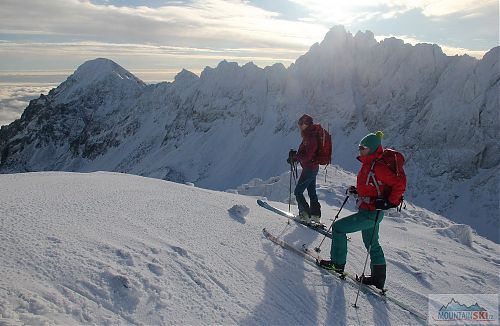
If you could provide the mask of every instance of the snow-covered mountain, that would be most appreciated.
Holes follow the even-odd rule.
[[[204,189],[150,178],[107,172],[84,173],[39,172],[0,175],[0,301],[0,325],[272,325],[423,325],[427,324],[392,303],[361,291],[358,302],[359,310],[352,307],[358,289],[304,262],[302,258],[277,246],[262,236],[263,227],[294,245],[319,246],[323,236],[313,230],[294,224],[288,225],[285,219],[256,205],[256,198]],[[380,239],[388,265],[387,287],[389,295],[409,305],[422,315],[427,316],[428,293],[498,293],[499,279],[498,245],[472,232],[469,226],[454,224],[442,217],[410,204],[404,215],[387,213],[380,227]],[[335,167],[325,181],[322,173],[319,185],[320,200],[326,211],[337,211],[343,198],[345,186],[354,180],[354,175]],[[366,251],[359,232],[352,235],[346,269],[353,274],[362,272]],[[287,173],[266,182],[255,180],[247,188],[266,190],[270,197],[286,195],[288,178]],[[354,206],[350,199],[339,217],[352,213]],[[330,244],[328,238],[322,245],[322,254],[328,257]],[[334,216],[329,214],[322,220],[329,224]],[[285,209],[287,205],[274,203]]]
[[[179,182],[191,182],[202,187],[222,190],[236,187],[256,177],[264,179],[280,174],[288,169],[285,160],[289,149],[300,143],[296,120],[304,112],[311,114],[317,122],[329,127],[334,137],[333,163],[351,171],[357,171],[359,165],[355,158],[358,140],[367,133],[379,129],[385,132],[385,144],[396,148],[406,154],[409,183],[406,198],[461,223],[467,224],[498,243],[499,181],[500,146],[498,141],[499,123],[499,47],[492,49],[480,60],[465,56],[447,57],[438,46],[426,44],[410,45],[394,38],[377,42],[371,32],[359,32],[354,36],[341,27],[333,27],[320,44],[316,44],[287,69],[279,63],[262,69],[251,63],[241,66],[223,60],[216,68],[206,68],[199,77],[185,69],[177,75],[174,82],[146,85],[124,69],[107,59],[98,59],[86,62],[60,86],[30,103],[20,119],[0,130],[1,173],[45,170],[88,171],[102,170],[124,172]]]

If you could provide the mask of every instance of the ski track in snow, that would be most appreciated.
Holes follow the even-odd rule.
[[[156,324],[316,325],[320,324],[337,325],[418,325],[422,323],[396,306],[382,302],[380,298],[361,293],[358,310],[351,308],[356,293],[351,286],[323,273],[300,258],[263,238],[261,231],[264,226],[290,243],[317,246],[321,240],[319,234],[301,226],[285,224],[287,220],[257,206],[253,197],[207,190],[163,181],[116,173],[53,173],[0,174],[0,220],[2,224],[0,242],[0,325],[31,324]],[[408,204],[412,207],[401,216],[389,213],[381,226],[381,241],[389,265],[387,286],[391,295],[409,303],[423,314],[427,314],[427,293],[498,293],[498,245],[471,233],[469,243],[444,230],[454,230],[452,223],[436,215]],[[323,220],[327,223],[332,220],[344,198],[345,186],[351,184],[353,175],[335,170],[326,182],[319,182],[319,193],[323,209]],[[249,192],[265,188],[269,199],[285,201],[288,193],[288,174],[271,179],[271,183],[255,179],[252,186],[245,186]],[[361,271],[366,252],[358,234],[354,234],[349,246],[348,269],[352,273]],[[322,255],[329,256],[329,239],[322,245]],[[340,217],[354,211],[351,200]],[[277,203],[284,210],[288,205]]]

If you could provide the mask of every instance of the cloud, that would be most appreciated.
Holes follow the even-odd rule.
[[[416,3],[421,5],[419,6],[424,14],[424,15],[434,17],[449,16],[447,15],[458,14],[463,13],[464,15],[468,15],[479,10],[483,8],[487,8],[491,7],[495,5],[498,6],[498,0],[447,0],[433,1],[427,0],[418,2]]]
[[[279,62],[288,65],[293,62],[313,44],[322,40],[329,27],[341,23],[354,33],[359,30],[371,30],[377,35],[404,35],[453,48],[472,49],[469,53],[488,50],[497,43],[497,29],[491,27],[495,18],[483,16],[495,11],[485,9],[484,5],[491,5],[491,1],[478,0],[473,3],[468,0],[446,1],[437,3],[429,0],[413,1],[387,0],[337,1],[303,0],[280,0],[280,5],[303,9],[301,17],[296,9],[292,16],[287,16],[277,3],[264,9],[257,6],[260,1],[238,0],[201,0],[166,2],[156,2],[159,6],[116,6],[105,0],[95,4],[87,0],[24,0],[3,0],[0,16],[0,34],[5,36],[0,43],[0,70],[61,69],[74,69],[83,62],[98,57],[106,57],[116,61],[132,70],[149,68],[202,70],[207,65],[214,66],[223,59],[243,64],[251,60],[261,67]]]
[[[30,100],[37,98],[42,94],[47,94],[50,89],[51,89],[57,86],[54,84],[38,84],[34,85],[22,84],[8,84],[0,83],[0,126],[8,124],[19,118],[24,110],[28,105]]]
[[[0,42],[0,70],[0,81],[16,82],[29,80],[18,75],[14,76],[5,76],[1,70],[19,71],[44,68],[48,70],[55,70],[60,71],[62,67],[71,67],[67,76],[85,61],[99,57],[105,57],[111,59],[124,66],[132,72],[139,70],[148,69],[152,70],[156,69],[157,73],[163,73],[167,70],[172,71],[170,75],[174,75],[184,68],[194,72],[200,71],[207,66],[215,66],[223,59],[244,64],[250,61],[261,67],[269,66],[278,62],[288,66],[308,49],[297,50],[282,48],[261,48],[243,47],[218,49],[168,46],[141,44],[121,44],[90,42],[56,43],[36,42],[23,43],[17,42]],[[45,81],[62,81],[57,75]],[[36,62],[36,66],[25,66],[30,62]],[[43,81],[34,77],[31,81]],[[170,76],[166,76],[167,80],[171,80]],[[12,63],[19,62],[17,66]],[[156,77],[154,81],[160,81]],[[43,52],[43,56],[38,55]],[[25,74],[30,75],[30,71]]]
[[[467,13],[474,12],[483,8],[491,7],[499,3],[495,0],[442,0],[438,1],[432,0],[415,0],[411,1],[403,0],[344,0],[334,1],[312,0],[290,0],[290,1],[303,7],[309,11],[312,16],[324,20],[328,17],[335,22],[343,24],[350,24],[356,21],[368,20],[375,17],[384,18],[390,18],[415,9],[420,10],[425,16],[432,17],[437,17],[460,13]]]
[[[222,57],[242,58],[260,61],[292,61],[298,56],[304,53],[304,49],[297,50],[285,48],[254,48],[246,47],[213,49],[209,48],[201,48],[140,44],[132,44],[128,43],[120,44],[113,43],[93,42],[52,43],[44,42],[5,42],[0,42],[0,49],[4,55],[13,54],[20,55],[43,51],[45,55],[54,56],[81,55],[92,55],[96,56],[108,54],[119,56],[124,55],[155,56],[162,56],[166,58],[219,59]]]
[[[443,52],[444,53],[449,56],[462,55],[466,54],[481,60],[487,51],[482,51],[467,49],[446,45],[439,45]],[[380,35],[376,36],[376,40],[380,42],[381,41],[387,38],[394,37],[402,40],[406,43],[413,45],[425,43],[430,44],[435,44],[425,40],[417,39],[413,37],[406,35],[400,35],[396,36],[392,35]]]
[[[361,21],[369,20],[375,17],[385,15],[392,15],[400,10],[399,6],[387,3],[390,1],[369,0],[343,1],[302,0],[290,0],[290,1],[303,7],[308,13],[312,20],[324,22],[330,24],[336,24],[349,25]]]
[[[248,1],[199,0],[153,8],[143,6],[133,7],[93,4],[88,1],[64,0],[43,1],[39,0],[26,0],[21,3],[16,0],[3,0],[0,24],[1,33],[8,36],[0,45],[0,70],[46,69],[75,68],[82,62],[100,56],[123,62],[129,61],[128,67],[141,68],[162,66],[193,69],[201,69],[208,65],[215,65],[223,59],[235,61],[241,64],[252,61],[261,67],[279,62],[288,66],[312,44],[321,40],[329,29],[314,23],[280,19],[280,14],[251,5]]]
[[[140,7],[118,7],[111,5],[95,5],[89,2],[82,2],[74,0],[53,0],[48,2],[37,0],[26,0],[21,3],[16,0],[4,0],[2,4],[3,15],[0,21],[0,29],[12,33],[24,33],[35,30],[38,35],[45,33],[49,35],[60,34],[63,30],[67,36],[80,39],[120,43],[126,41],[134,43],[169,44],[177,46],[185,46],[196,44],[201,47],[233,47],[244,44],[270,47],[286,45],[287,48],[300,47],[311,44],[311,38],[316,40],[324,35],[328,29],[311,23],[287,21],[279,18],[278,13],[261,9],[245,1],[201,0],[191,2],[187,4],[176,4],[156,8]]]
[[[289,0],[303,7],[308,13],[308,20],[330,24],[342,24],[352,31],[369,29],[376,35],[409,35],[418,39],[426,39],[443,47],[458,48],[466,50],[468,54],[472,54],[486,51],[498,45],[498,38],[499,22],[498,16],[499,6],[497,0],[444,0],[440,1],[428,0],[357,0],[351,1]]]

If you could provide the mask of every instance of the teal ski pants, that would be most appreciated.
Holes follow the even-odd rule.
[[[370,253],[371,265],[385,265],[386,263],[382,248],[379,243],[379,225],[384,216],[384,212],[380,210],[377,225],[375,225],[377,211],[366,211],[360,210],[358,213],[348,216],[339,220],[333,224],[332,231],[331,260],[337,265],[345,265],[347,258],[347,233],[351,233],[362,230],[362,238],[367,251],[370,245],[370,241],[373,233],[373,239],[371,245]]]

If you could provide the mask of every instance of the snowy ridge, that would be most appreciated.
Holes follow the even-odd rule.
[[[97,172],[88,174],[44,172],[22,174],[0,175],[0,220],[3,226],[0,230],[0,324],[23,324],[230,324],[251,325],[262,324],[339,325],[422,324],[397,308],[362,293],[358,302],[359,310],[351,309],[356,291],[334,277],[328,277],[293,254],[281,249],[262,237],[261,230],[265,227],[292,244],[317,246],[322,239],[317,233],[301,226],[288,226],[284,219],[257,206],[253,197],[207,190],[160,180],[122,174]],[[443,218],[411,204],[405,215],[389,214],[382,223],[380,239],[388,261],[388,287],[393,295],[410,302],[422,315],[427,313],[427,293],[498,293],[498,245],[477,235],[472,235],[472,248],[436,231],[436,227],[446,227],[453,224]],[[335,192],[343,186],[342,182],[321,185],[323,221],[330,222],[339,207],[333,203],[344,198]],[[354,234],[349,245],[348,271],[357,273],[363,266],[365,251],[359,235]],[[326,241],[321,254],[328,255],[330,243]],[[349,206],[340,217],[351,213]]]
[[[262,69],[250,63],[244,65],[223,61],[215,68],[206,68],[199,77],[185,70],[180,72],[173,83],[145,85],[124,69],[107,59],[97,59],[84,64],[58,88],[31,102],[20,119],[0,129],[0,169],[1,173],[53,170],[88,172],[102,170],[130,173],[221,190],[237,187],[256,177],[266,179],[280,174],[287,169],[284,161],[290,148],[295,148],[299,141],[296,119],[305,111],[331,130],[334,141],[333,163],[352,172],[357,171],[356,144],[369,131],[382,130],[386,133],[384,144],[402,151],[407,159],[408,190],[406,196],[410,201],[462,224],[466,224],[498,243],[498,179],[500,162],[499,131],[499,47],[492,49],[480,60],[465,56],[447,57],[437,45],[423,44],[413,46],[393,38],[377,42],[371,32],[348,33],[343,27],[334,27],[320,44],[316,44],[288,68],[278,64]]]

